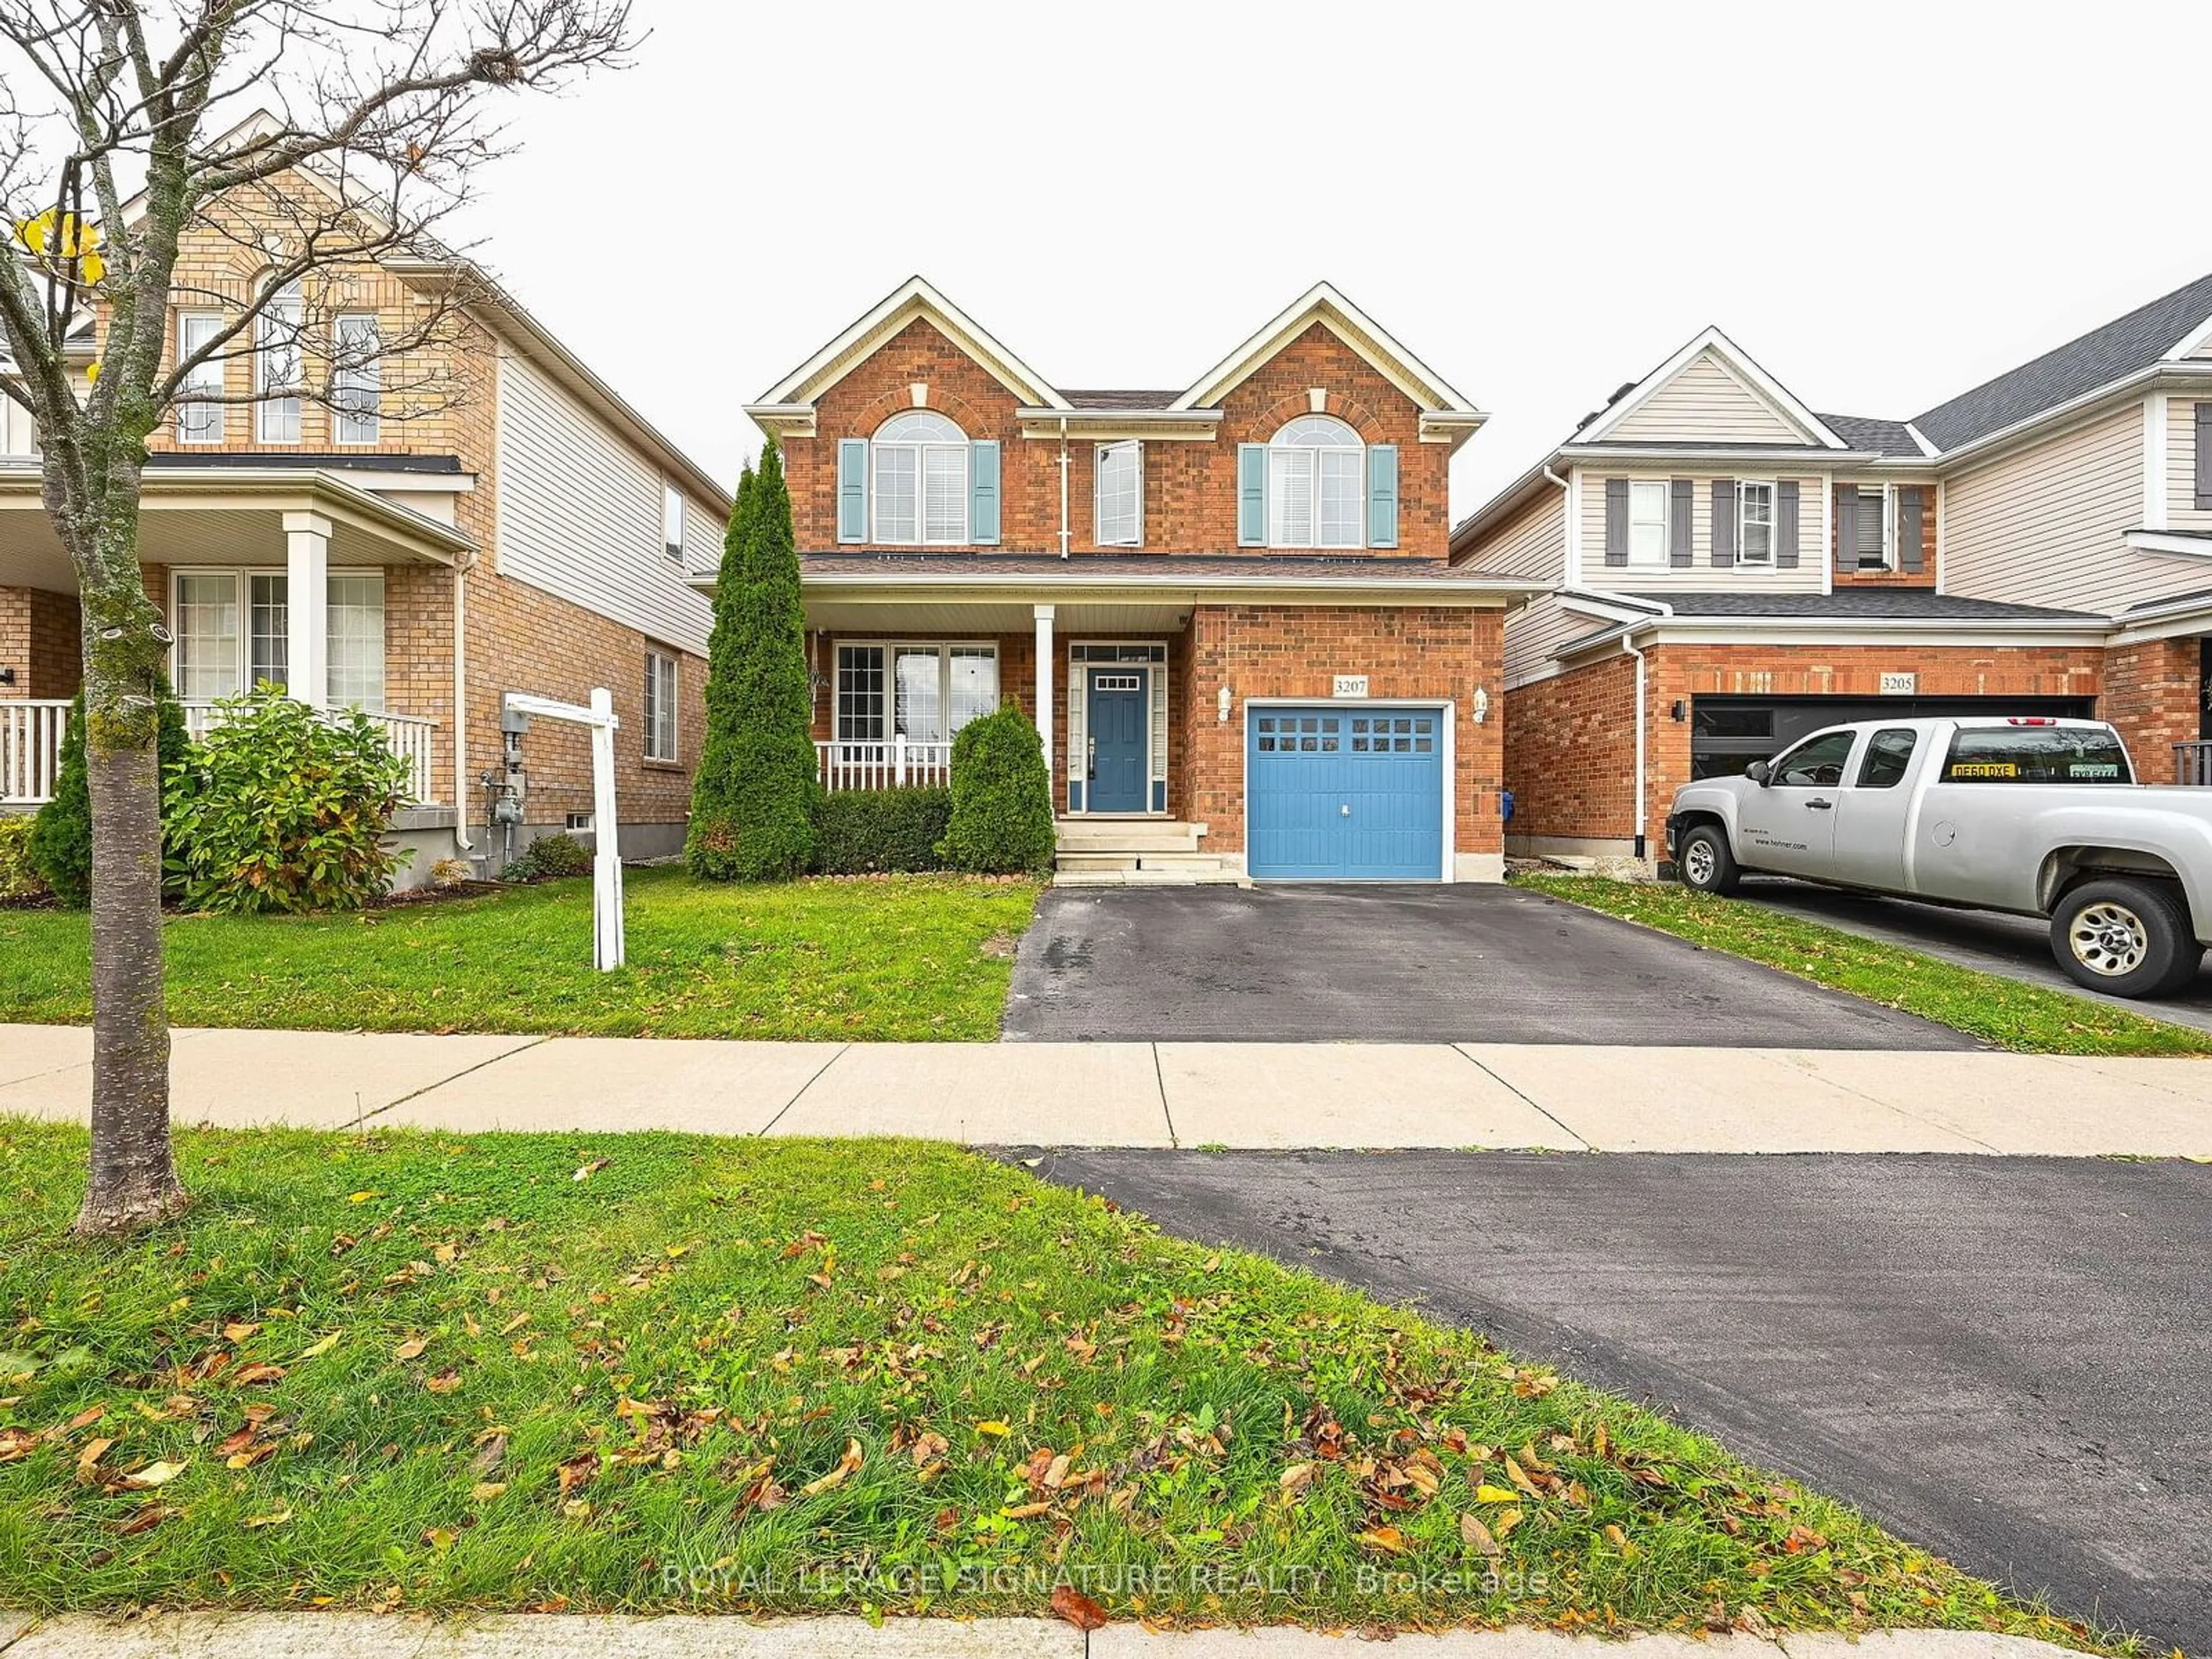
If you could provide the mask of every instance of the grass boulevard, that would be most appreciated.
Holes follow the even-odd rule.
[[[1954,1626],[2109,1648],[2109,1639],[2008,1599],[1829,1500],[1741,1464],[1709,1442],[1485,1343],[1255,1257],[1175,1242],[1138,1218],[972,1152],[919,1142],[276,1132],[186,1132],[179,1153],[197,1202],[185,1218],[130,1243],[90,1249],[65,1237],[86,1148],[77,1128],[0,1123],[0,1583],[16,1608],[450,1609],[1036,1613],[1061,1585],[1118,1618],[1411,1626],[1523,1622],[1589,1632]]]

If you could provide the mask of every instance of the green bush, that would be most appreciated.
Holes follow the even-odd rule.
[[[381,896],[406,856],[386,848],[381,841],[404,799],[411,769],[389,750],[377,726],[357,710],[321,714],[279,693],[259,692],[219,704],[219,721],[167,776],[164,799],[178,850],[171,863],[187,908],[229,912],[354,908]]]
[[[837,791],[823,794],[815,812],[816,845],[814,868],[819,873],[842,875],[938,871],[945,867],[937,845],[947,831],[952,807],[951,792],[942,787],[916,787],[876,791]]]
[[[981,873],[1046,872],[1052,866],[1056,842],[1050,782],[1036,727],[1018,706],[1010,704],[963,727],[954,739],[951,769],[951,814],[945,835],[937,848],[950,868]]]
[[[35,819],[26,815],[0,816],[0,903],[39,898],[49,895],[52,890],[32,860],[30,845]]]
[[[765,445],[757,472],[748,467],[740,480],[714,592],[702,754],[696,773],[686,860],[694,875],[708,879],[757,881],[789,878],[807,870],[813,860],[814,810],[820,791],[811,729],[812,700],[791,504],[776,444]]]
[[[594,854],[572,836],[563,832],[544,836],[532,842],[526,855],[536,876],[552,878],[575,877],[592,873]]]
[[[36,814],[29,843],[29,857],[46,885],[63,905],[81,910],[91,903],[92,836],[83,698],[81,692],[70,707],[52,798]],[[190,742],[181,708],[165,678],[159,680],[158,775],[163,781],[187,756]],[[174,830],[169,820],[165,787],[164,824],[165,860],[175,854]]]

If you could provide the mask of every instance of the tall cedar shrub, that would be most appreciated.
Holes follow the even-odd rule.
[[[954,738],[951,769],[951,815],[939,851],[950,868],[981,873],[1046,872],[1052,866],[1056,842],[1050,783],[1036,726],[1018,705],[1009,704],[963,726]]]
[[[706,728],[695,787],[685,858],[693,874],[710,880],[785,880],[805,872],[814,858],[818,785],[803,607],[790,501],[776,444],[765,444],[757,472],[748,467],[740,483],[716,585],[706,702]]]
[[[91,894],[92,837],[83,695],[80,692],[70,706],[51,799],[40,808],[33,821],[28,849],[31,863],[62,905],[80,909],[89,907]],[[157,745],[159,775],[165,778],[185,760],[191,746],[183,711],[165,677],[160,677],[155,687],[159,705]],[[174,828],[164,806],[164,866],[175,850]]]
[[[217,704],[220,717],[179,767],[164,775],[164,814],[178,847],[168,865],[187,908],[234,913],[357,908],[383,894],[409,854],[387,848],[382,840],[403,801],[412,769],[389,749],[380,726],[358,709],[318,711],[279,692],[264,690]]]

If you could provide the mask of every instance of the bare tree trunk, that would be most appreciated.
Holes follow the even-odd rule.
[[[168,1070],[170,1052],[161,937],[162,839],[158,769],[159,706],[154,691],[165,631],[143,587],[137,557],[136,489],[127,487],[112,500],[92,566],[100,574],[84,592],[86,751],[93,824],[92,921],[94,1037],[92,1150],[88,1191],[75,1226],[80,1236],[113,1236],[133,1231],[180,1213],[189,1200],[175,1170],[170,1134]]]

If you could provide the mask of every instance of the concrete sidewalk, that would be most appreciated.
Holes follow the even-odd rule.
[[[1985,1053],[1357,1043],[832,1044],[192,1030],[176,1032],[172,1072],[177,1117],[187,1122],[602,1132],[660,1128],[730,1134],[902,1135],[985,1145],[1269,1149],[1467,1147],[1669,1152],[1922,1152],[2212,1157],[2212,1060],[2094,1059]],[[90,1105],[90,1031],[82,1027],[0,1025],[0,1113],[83,1121]]]
[[[1120,1622],[1086,1632],[1054,1619],[890,1619],[877,1626],[854,1617],[751,1621],[738,1616],[496,1615],[441,1623],[417,1617],[330,1613],[165,1614],[126,1622],[72,1615],[35,1626],[10,1645],[11,1616],[0,1613],[0,1652],[9,1659],[292,1659],[312,1653],[320,1659],[1346,1659],[1369,1650],[1392,1659],[2063,1659],[2068,1650],[2033,1639],[1981,1632],[1934,1631],[1876,1632],[1856,1639],[1840,1633],[1783,1634],[1777,1637],[1650,1635],[1615,1641],[1528,1629],[1395,1634],[1386,1650],[1354,1637],[1283,1626],[1170,1632]]]

